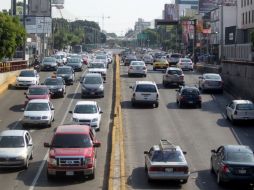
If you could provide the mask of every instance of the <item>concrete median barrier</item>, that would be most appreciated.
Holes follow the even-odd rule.
[[[16,80],[16,76],[19,75],[20,71],[12,71],[14,72],[1,73],[0,76],[0,94],[4,93],[7,90],[12,86],[15,85]]]

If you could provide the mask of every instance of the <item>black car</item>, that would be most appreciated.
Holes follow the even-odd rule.
[[[46,78],[46,79],[44,83],[42,83],[42,85],[46,85],[49,89],[53,97],[54,97],[58,96],[57,97],[61,96],[59,97],[64,97],[64,95],[66,92],[65,83],[63,78],[61,77],[50,77]]]
[[[81,59],[79,58],[69,58],[67,61],[67,62],[66,66],[68,66],[72,67],[74,71],[82,71],[83,69],[83,64]]]
[[[181,86],[180,88],[175,91],[177,91],[176,100],[176,101],[180,108],[181,108],[185,105],[189,105],[194,106],[201,108],[202,104],[202,100],[199,89],[196,87],[185,86]]]
[[[132,60],[133,61],[137,61],[137,57],[134,55],[127,55],[124,61],[124,65],[127,66],[129,66]]]
[[[75,79],[75,74],[73,73],[75,73],[72,67],[68,66],[61,66],[63,67],[59,67],[56,72],[56,77],[62,77],[64,79],[65,83],[66,84],[70,84],[72,85],[74,83]]]
[[[40,70],[43,71],[53,70],[56,71],[58,67],[57,59],[54,57],[45,57],[42,62],[40,66]]]
[[[243,145],[223,145],[225,146],[221,146],[216,150],[211,150],[212,153],[211,158],[211,172],[214,172],[217,176],[217,182],[220,186],[227,182],[240,182],[249,184],[253,184],[254,182],[254,157],[253,152],[250,148],[250,147]]]

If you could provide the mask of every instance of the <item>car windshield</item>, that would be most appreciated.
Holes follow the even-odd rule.
[[[182,71],[178,70],[168,70],[168,74],[174,75],[174,74],[178,75],[182,75]]]
[[[32,71],[21,71],[19,76],[22,77],[35,77],[35,73]]]
[[[91,63],[90,66],[90,68],[106,68],[104,63]]]
[[[59,85],[63,85],[63,84],[62,80],[54,79],[46,79],[45,84],[46,85],[52,86]]]
[[[131,62],[131,64],[129,65],[134,66],[144,66],[146,65],[142,62]]]
[[[47,111],[49,110],[49,106],[48,103],[30,103],[32,102],[28,103],[27,108],[26,106],[26,111]]]
[[[102,79],[99,77],[85,77],[84,84],[102,84]]]
[[[218,75],[204,75],[204,79],[208,79],[209,81],[209,79],[216,80],[221,80],[221,77]]]
[[[55,62],[55,58],[47,57],[49,58],[44,58],[43,62]]]
[[[195,89],[183,89],[182,91],[182,95],[199,95],[199,91]]]
[[[157,92],[155,85],[145,84],[139,84],[138,86],[137,84],[136,91],[137,92]]]
[[[236,107],[237,110],[254,110],[254,105],[252,104],[238,104]]]
[[[25,145],[25,144],[24,140],[22,136],[0,136],[0,148],[13,148],[24,147]]]
[[[153,155],[152,160],[154,162],[183,162],[184,160],[182,155],[180,151],[172,150],[173,151],[169,150],[170,151],[155,151]]]
[[[83,114],[92,114],[97,113],[97,109],[96,105],[77,105],[74,110],[74,113]]]
[[[227,155],[227,161],[236,162],[246,162],[251,163],[249,162],[254,162],[254,158],[253,153],[245,152],[228,152]]]
[[[71,74],[72,72],[71,73],[71,68],[58,68],[57,73],[58,74]]]
[[[72,59],[68,59],[68,64],[76,63],[80,63],[80,59],[76,58],[70,58]]]
[[[30,95],[44,95],[48,94],[48,90],[45,88],[29,88],[28,93]]]
[[[89,136],[90,135],[82,134],[57,134],[53,139],[52,143],[52,147],[55,148],[85,148],[92,147],[92,142]]]

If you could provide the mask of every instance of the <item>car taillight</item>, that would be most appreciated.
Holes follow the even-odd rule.
[[[174,172],[184,172],[185,174],[189,172],[189,168],[187,167],[176,167],[175,169],[174,167]]]
[[[234,115],[237,115],[237,111],[234,111]]]
[[[229,168],[226,164],[222,164],[221,169],[222,172],[225,173],[229,173],[230,172]]]
[[[159,167],[153,166],[149,168],[149,171],[165,171],[165,168],[163,167]]]

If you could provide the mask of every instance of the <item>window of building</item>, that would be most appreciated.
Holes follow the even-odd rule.
[[[244,0],[244,8],[246,5],[246,0]]]
[[[244,26],[244,13],[242,13],[242,23]]]
[[[243,7],[243,0],[241,0],[241,7]]]
[[[249,10],[249,23],[251,23],[251,12]]]
[[[247,5],[249,5],[249,0],[247,0]]]
[[[252,10],[252,23],[254,23],[254,10]]]
[[[248,15],[247,14],[249,13],[245,12],[245,24],[249,23],[248,22]]]

